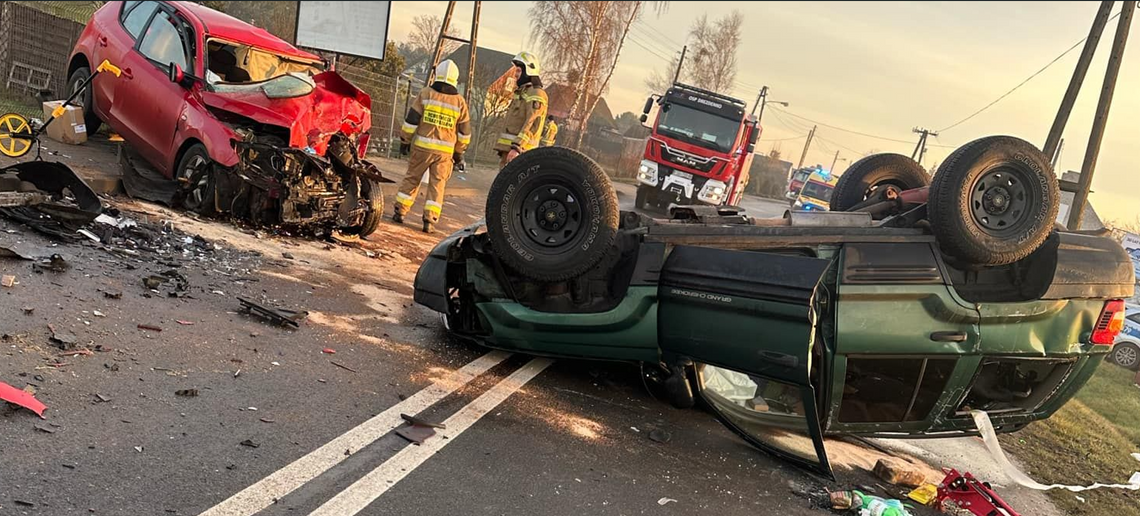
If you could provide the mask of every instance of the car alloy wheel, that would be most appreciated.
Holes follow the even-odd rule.
[[[179,171],[179,179],[184,181],[183,186],[185,193],[183,204],[189,210],[196,211],[202,208],[209,190],[209,162],[204,156],[194,155],[184,163],[183,169]]]
[[[1139,359],[1140,361],[1140,353],[1135,346],[1127,345],[1120,345],[1115,348],[1113,352],[1113,360],[1116,364],[1129,369],[1135,368]]]

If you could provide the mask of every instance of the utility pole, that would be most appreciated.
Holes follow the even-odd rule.
[[[687,51],[687,45],[684,45],[677,65],[673,82],[675,85],[679,80],[679,79],[684,61]]]
[[[1056,174],[1056,168],[1060,157],[1063,151],[1065,141],[1064,138],[1061,138],[1056,150],[1052,157],[1050,164]]]
[[[813,139],[817,126],[813,126],[806,139],[802,153],[796,168],[798,169],[801,168],[805,159]]]
[[[911,157],[921,164],[925,155],[928,136],[933,136],[937,137],[938,133],[929,130],[924,128],[914,127],[911,132],[921,135],[913,152]]]
[[[1073,202],[1070,208],[1067,227],[1071,231],[1078,230],[1081,224],[1086,203],[1101,145],[1120,67],[1129,33],[1131,21],[1136,7],[1136,1],[1126,0],[1123,4],[1103,83],[1102,89],[1081,170],[1078,189],[1075,193]]]
[[[1090,31],[1068,87],[1046,140],[1043,151],[1048,156],[1052,156],[1056,151],[1073,106],[1080,90],[1091,62],[1100,38],[1107,23],[1113,4],[1113,0],[1103,0]]]
[[[760,90],[756,101],[751,112],[752,116],[756,114],[757,106],[760,106],[760,118],[763,114],[763,107],[764,105],[763,100],[765,100],[768,92],[768,86],[763,86]]]
[[[833,160],[832,166],[828,169],[830,172],[834,172],[835,168],[835,166],[837,163],[839,155],[839,150],[836,150],[835,156]]]
[[[466,101],[470,102],[470,96],[473,86],[476,59],[478,24],[481,10],[481,1],[474,2],[470,39],[464,39],[451,36],[447,33],[457,1],[449,1],[445,13],[437,40],[430,68],[427,72],[427,79],[425,84],[430,85],[434,80],[435,67],[441,62],[445,39],[468,44],[469,48],[468,70],[467,79],[464,90],[464,96]]]

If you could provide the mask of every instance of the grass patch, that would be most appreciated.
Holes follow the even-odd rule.
[[[1133,373],[1110,364],[1103,364],[1094,376],[1073,401],[1067,404],[1049,419],[1033,423],[1018,433],[1000,435],[1003,448],[1023,464],[1027,474],[1039,482],[1084,485],[1095,482],[1126,483],[1133,472],[1140,470],[1140,463],[1130,456],[1131,452],[1140,451],[1140,390],[1132,386]],[[1074,493],[1062,490],[1050,490],[1049,495],[1063,513],[1073,515],[1140,515],[1140,493],[1122,490],[1096,490],[1079,493],[1087,502],[1078,501]]]

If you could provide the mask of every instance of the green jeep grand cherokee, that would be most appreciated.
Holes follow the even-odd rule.
[[[620,213],[609,178],[588,158],[568,149],[544,148],[525,153],[501,171],[488,195],[486,219],[441,241],[422,264],[415,282],[415,301],[442,313],[449,331],[493,348],[541,355],[641,362],[650,384],[680,408],[701,402],[731,429],[758,447],[825,474],[831,474],[822,436],[839,434],[884,437],[946,436],[976,433],[970,409],[987,410],[998,431],[1010,432],[1052,414],[1081,388],[1110,350],[1134,284],[1129,258],[1118,243],[1102,235],[1068,232],[1054,227],[1059,185],[1038,149],[1013,137],[989,137],[967,144],[950,156],[932,182],[910,157],[874,154],[850,166],[836,187],[832,213],[791,212],[781,219],[751,219],[735,208],[674,207],[670,219],[651,220],[635,213]]]

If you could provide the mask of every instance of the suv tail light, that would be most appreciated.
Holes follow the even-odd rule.
[[[1093,345],[1112,345],[1116,338],[1123,328],[1125,317],[1125,304],[1123,300],[1113,300],[1106,302],[1103,310],[1098,319],[1090,340]]]

